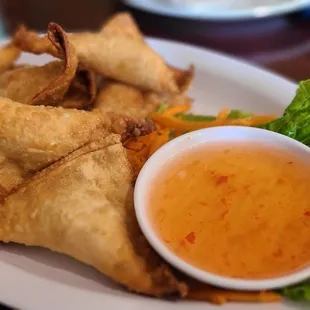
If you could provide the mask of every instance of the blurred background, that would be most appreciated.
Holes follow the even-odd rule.
[[[89,0],[85,1],[63,0],[44,1],[40,0],[0,0],[1,27],[0,32],[1,36],[11,35],[20,23],[25,23],[28,27],[45,33],[48,22],[53,21],[59,23],[68,31],[85,30],[97,30],[107,18],[117,11],[131,11],[143,31],[147,35],[181,41],[216,50],[244,59],[277,72],[293,80],[300,80],[310,77],[310,0],[195,0],[134,0],[130,1],[104,0]],[[202,7],[197,7],[197,2],[209,2],[211,8],[206,14]]]

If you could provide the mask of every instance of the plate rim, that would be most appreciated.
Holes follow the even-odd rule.
[[[263,18],[291,13],[310,7],[310,0],[291,0],[290,2],[277,5],[268,5],[249,9],[237,10],[229,12],[229,10],[218,11],[214,10],[191,10],[181,9],[173,6],[169,7],[155,3],[154,0],[122,0],[129,6],[152,14],[188,19],[219,21],[232,21]]]

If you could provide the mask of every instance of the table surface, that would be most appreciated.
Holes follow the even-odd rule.
[[[123,4],[119,4],[115,9],[119,11],[124,10],[129,10],[134,16],[145,34],[151,36],[170,39],[189,43],[223,52],[253,62],[283,75],[293,80],[297,81],[310,78],[310,5],[308,10],[288,15],[277,17],[239,21],[235,22],[213,22],[174,18],[147,13],[139,10],[133,9]]]

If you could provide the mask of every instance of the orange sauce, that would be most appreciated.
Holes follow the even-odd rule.
[[[310,165],[295,155],[283,150],[268,146],[254,144],[250,142],[234,143],[222,143],[206,146],[200,146],[175,157],[172,161],[168,161],[165,167],[154,176],[154,185],[149,193],[149,216],[159,236],[175,254],[195,266],[207,271],[224,276],[248,279],[258,279],[279,276],[289,273],[310,263]]]

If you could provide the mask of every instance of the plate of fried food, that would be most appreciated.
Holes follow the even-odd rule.
[[[228,310],[246,309],[281,310],[309,307],[310,205],[307,198],[309,179],[307,161],[300,159],[307,156],[310,143],[310,81],[301,82],[297,92],[295,84],[280,77],[218,53],[179,43],[155,39],[145,39],[129,13],[119,13],[106,22],[98,32],[66,33],[59,24],[47,24],[47,34],[39,35],[21,25],[11,40],[3,43],[0,53],[0,137],[1,144],[0,205],[0,300],[13,307],[25,309],[163,309],[217,309],[219,304]],[[203,149],[188,156],[187,151],[196,150],[197,145]],[[256,143],[252,148],[243,143],[250,140]],[[208,146],[211,140],[222,144]],[[155,234],[146,223],[148,217]],[[178,156],[182,153],[187,155],[180,161]],[[178,257],[179,263],[171,257]]]

